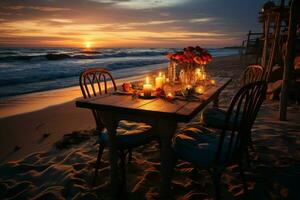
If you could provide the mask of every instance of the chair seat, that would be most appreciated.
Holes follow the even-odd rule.
[[[202,122],[203,122],[205,126],[219,129],[223,129],[225,124],[226,115],[226,111],[223,110],[218,108],[208,108],[204,110],[201,116]],[[232,130],[234,126],[233,123],[234,123],[234,119],[230,119],[228,123],[228,129]],[[238,123],[240,123],[240,119],[238,119]],[[236,127],[238,127],[237,125]]]
[[[216,158],[216,154],[219,143],[219,133],[211,130],[204,127],[199,123],[192,123],[194,124],[189,124],[187,128],[182,129],[173,139],[173,146],[174,150],[179,158],[186,161],[190,162],[198,166],[205,167],[209,167],[213,165]],[[222,150],[223,149],[227,149],[229,142],[228,138],[225,138]],[[225,164],[225,151],[222,151],[220,162]]]
[[[125,149],[137,147],[141,145],[143,145],[149,142],[154,139],[155,139],[156,135],[154,135],[151,131],[151,126],[144,123],[131,122],[129,121],[123,120],[119,122],[117,129],[117,136],[118,148],[121,149]],[[99,140],[100,138],[100,142],[104,145],[107,145],[109,142],[109,136],[106,129],[101,133]]]

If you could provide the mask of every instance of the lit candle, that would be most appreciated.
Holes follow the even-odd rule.
[[[152,88],[152,86],[149,82],[149,77],[146,77],[146,81],[144,85],[143,84],[143,88],[144,96],[147,97],[151,96]]]
[[[196,89],[196,93],[201,94],[203,94],[205,89],[204,86],[197,86]]]
[[[198,80],[202,80],[202,76],[201,69],[200,68],[196,68],[195,71],[196,77]]]
[[[174,98],[173,94],[170,92],[166,95],[167,102],[168,101],[172,101]]]
[[[214,85],[216,84],[216,81],[215,80],[211,80],[211,84]]]
[[[164,72],[162,77],[163,79],[163,84],[167,83],[166,82],[166,76]]]
[[[162,90],[164,79],[163,81],[162,73],[160,72],[158,77],[155,78],[155,85],[156,89],[161,88]]]
[[[204,71],[202,74],[202,80],[205,80],[206,79],[206,75]]]
[[[186,88],[188,90],[192,89],[192,86],[191,85],[187,85]]]

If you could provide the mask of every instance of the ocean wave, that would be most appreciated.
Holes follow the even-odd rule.
[[[51,69],[46,69],[42,70],[42,69],[35,71],[31,69],[23,72],[22,76],[17,77],[17,76],[10,75],[12,76],[4,76],[0,77],[0,87],[2,86],[11,85],[25,84],[39,82],[61,79],[72,77],[78,77],[81,71],[88,67],[78,67],[74,68],[67,66],[68,67],[64,66],[60,71]],[[111,71],[121,69],[128,68],[132,68],[150,65],[163,63],[167,61],[164,59],[158,59],[156,60],[145,60],[127,61],[123,61],[111,63],[103,64],[102,67]]]
[[[99,54],[102,52],[91,50],[83,50],[85,51],[80,51],[80,53],[89,54]]]
[[[115,70],[127,68],[131,68],[144,66],[149,65],[159,64],[167,62],[167,60],[165,59],[158,59],[156,60],[148,60],[136,61],[120,62],[116,62],[106,65],[105,68],[109,70]]]
[[[113,51],[109,52],[103,51],[105,52],[95,51],[82,51],[78,53],[50,53],[39,55],[14,55],[12,52],[11,55],[6,54],[3,53],[3,55],[7,55],[9,56],[4,56],[0,57],[0,61],[12,62],[15,61],[34,61],[39,60],[39,61],[43,59],[50,61],[54,61],[68,59],[97,59],[108,58],[129,57],[144,57],[155,56],[164,55],[168,52],[166,51],[152,51],[148,50],[150,51]]]
[[[45,56],[47,60],[63,60],[64,59],[71,58],[71,56],[67,54],[48,54]]]
[[[48,53],[50,54],[40,55],[24,55],[10,56],[0,57],[0,60],[3,61],[31,61],[44,59],[47,60],[61,60],[69,58],[71,58],[71,56],[67,54],[60,54]]]
[[[151,65],[169,62],[164,55],[168,52],[177,51],[180,49],[170,49],[166,48],[156,49],[122,49],[118,48],[102,49],[93,49],[94,53],[88,53],[81,49],[77,48],[0,48],[0,98],[4,98],[8,96],[47,90],[51,89],[67,87],[78,84],[78,77],[81,71],[93,67],[102,67],[114,72],[114,75],[119,76],[121,71],[122,76],[132,76],[145,70],[149,69],[153,69],[157,66],[149,66]],[[234,49],[208,49],[214,57],[233,55],[238,55],[238,50]]]
[[[19,53],[15,52],[7,51],[2,51],[1,53],[0,51],[0,55],[15,55]]]

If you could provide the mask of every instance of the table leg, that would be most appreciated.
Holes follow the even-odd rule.
[[[106,116],[102,118],[103,123],[107,130],[109,135],[109,141],[110,139],[109,146],[109,151],[110,167],[111,167],[110,171],[111,191],[111,195],[112,199],[124,199],[124,194],[126,190],[126,189],[122,183],[122,182],[126,180],[122,180],[122,174],[118,164],[119,159],[117,146],[116,131],[116,130],[118,126],[118,122],[112,113],[108,112],[102,113],[104,112],[101,112],[101,116]]]
[[[221,94],[217,94],[217,96],[213,101],[213,107],[215,108],[219,108],[219,95]]]
[[[174,165],[174,154],[171,147],[171,141],[174,134],[176,130],[177,124],[178,123],[174,120],[170,119],[160,119],[158,125],[158,132],[160,136],[161,142],[161,179],[160,194],[160,199],[172,199],[171,187],[172,175]]]

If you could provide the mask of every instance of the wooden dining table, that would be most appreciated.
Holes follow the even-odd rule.
[[[160,199],[168,199],[172,197],[171,190],[171,182],[173,166],[172,140],[177,127],[177,123],[182,122],[188,122],[197,114],[211,102],[214,102],[214,106],[217,106],[219,95],[226,86],[230,83],[231,79],[226,77],[214,77],[216,83],[213,85],[206,86],[206,90],[202,95],[198,95],[198,100],[189,101],[187,100],[177,99],[170,101],[160,98],[148,99],[132,98],[132,96],[120,95],[115,93],[102,95],[88,99],[76,100],[76,106],[78,107],[96,110],[102,119],[102,122],[108,131],[110,141],[109,146],[109,155],[111,171],[110,175],[112,198],[115,199],[123,199],[126,185],[122,179],[118,163],[118,151],[116,137],[116,131],[119,120],[127,120],[146,123],[152,126],[152,130],[156,132],[161,142],[160,148],[161,162],[160,170],[161,174],[160,188],[159,195]]]

